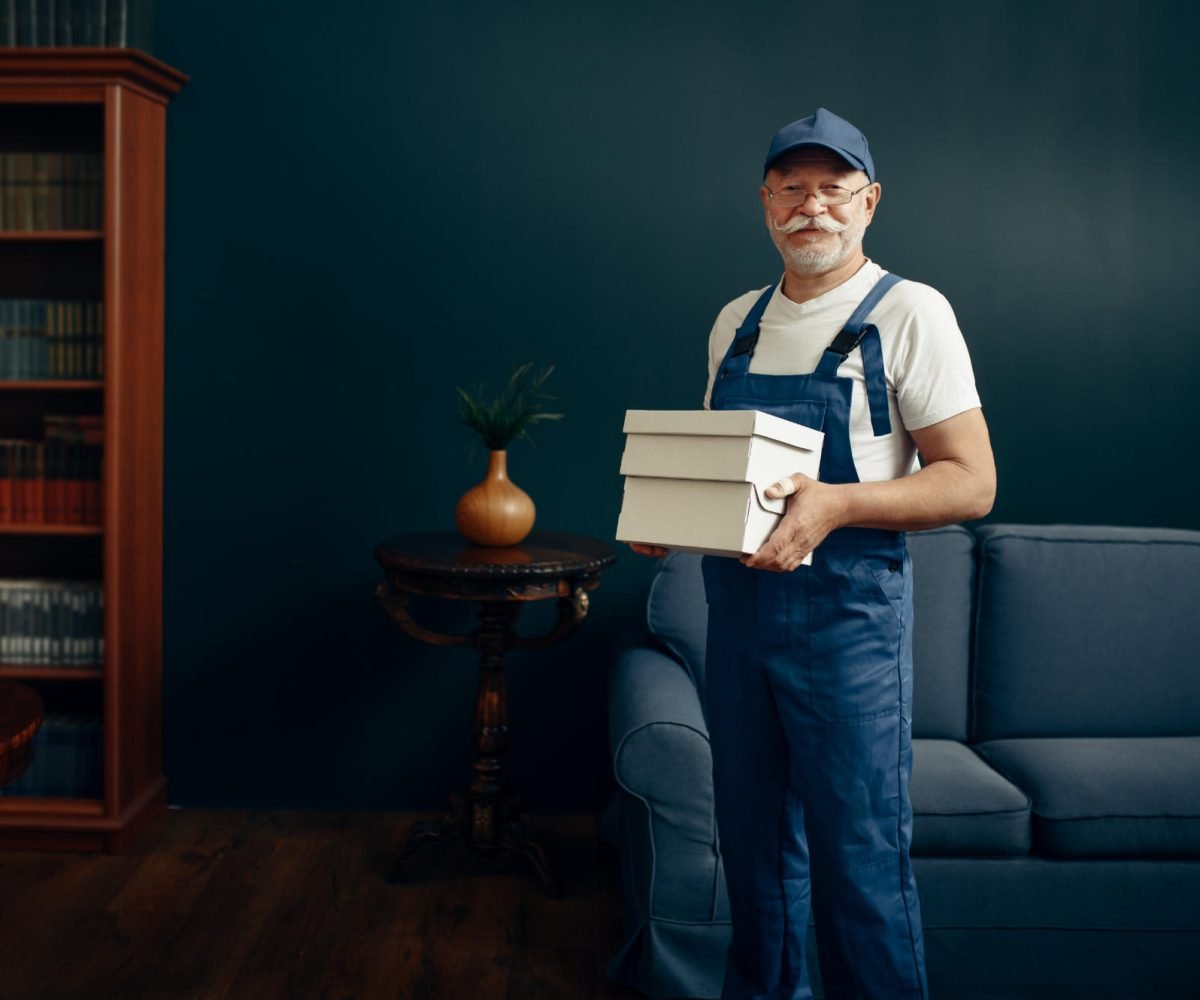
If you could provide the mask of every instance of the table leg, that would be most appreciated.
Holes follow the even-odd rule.
[[[503,655],[512,642],[513,628],[521,606],[515,602],[484,602],[480,615],[481,623],[474,633],[475,646],[480,651],[480,676],[476,706],[476,759],[473,766],[475,774],[464,801],[456,797],[449,815],[438,821],[416,823],[387,878],[391,882],[401,882],[405,863],[417,849],[428,843],[446,844],[460,842],[488,856],[503,852],[526,858],[536,871],[548,895],[557,899],[562,889],[550,869],[543,847],[531,838],[520,816],[520,801],[508,791],[502,758],[508,742],[507,701]]]

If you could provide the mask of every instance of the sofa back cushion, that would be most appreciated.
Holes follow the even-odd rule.
[[[953,526],[907,535],[914,571],[914,736],[966,740],[968,724],[968,671],[973,583],[973,536],[960,526]],[[700,554],[673,552],[662,561],[651,584],[647,608],[647,620],[651,633],[685,666],[696,685],[703,704],[707,613]]]
[[[913,653],[914,660],[913,731],[914,737],[966,740],[968,732],[969,671],[974,583],[974,536],[961,526],[954,525],[927,531],[907,533],[906,539],[913,565],[914,609]]]
[[[972,709],[972,740],[1041,736],[1120,737],[1200,735],[1200,618],[1195,597],[1200,593],[1200,532],[1169,529],[1058,525],[1042,526],[995,524],[978,528],[979,553]]]

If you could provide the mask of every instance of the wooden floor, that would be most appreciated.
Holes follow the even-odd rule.
[[[641,995],[606,981],[603,962],[616,950],[620,930],[618,877],[614,857],[597,843],[595,816],[526,817],[532,833],[541,841],[566,891],[560,900],[548,899],[532,870],[520,859],[489,864],[462,848],[425,847],[412,859],[410,883],[392,886],[383,880],[388,858],[413,821],[429,815],[353,812],[171,810],[124,856],[0,851],[0,998],[14,1000],[250,998],[456,1000],[567,998],[635,998]]]

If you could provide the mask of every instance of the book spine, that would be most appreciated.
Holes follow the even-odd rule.
[[[10,446],[7,441],[0,441],[0,523],[6,524],[12,523],[11,512],[11,469]]]
[[[70,12],[69,17],[71,24],[71,29],[74,46],[86,46],[92,44],[88,31],[88,24],[87,9],[89,0],[70,0]]]
[[[63,153],[49,153],[46,155],[48,162],[47,195],[47,225],[49,229],[60,230],[64,228],[63,219]]]
[[[33,174],[32,154],[23,152],[11,153],[11,177],[13,205],[13,228],[19,231],[31,231],[33,227],[33,200],[32,196]]]
[[[125,0],[107,0],[107,33],[106,44],[111,47],[127,47],[129,43],[127,19],[128,10]],[[98,0],[103,4],[105,0]]]
[[[33,228],[38,231],[46,231],[49,227],[49,167],[47,154],[35,152],[31,154],[32,162],[32,206]]]
[[[24,589],[19,587],[14,589],[11,596],[12,604],[12,639],[9,662],[20,665],[24,663],[25,644],[24,635]]]
[[[0,0],[0,46],[9,47],[15,47],[17,43],[16,24],[17,19],[16,12],[16,0]]]
[[[21,441],[16,444],[18,455],[18,471],[16,509],[18,523],[27,523],[30,519],[30,490],[29,485],[30,471],[29,442]]]
[[[34,377],[39,378],[47,378],[49,370],[49,343],[52,318],[52,312],[53,302],[42,300],[39,304],[39,325],[34,366]]]
[[[95,445],[81,445],[83,456],[83,523],[93,525],[98,523],[95,506],[96,496],[97,491],[95,486],[94,471]]]
[[[0,301],[0,378],[6,379],[15,378],[15,364],[12,355],[11,318],[12,300],[5,299]]]
[[[36,17],[36,0],[17,0],[16,23],[17,31],[16,45],[21,46],[30,46],[34,44]]]
[[[97,333],[97,360],[96,379],[104,379],[105,339],[104,315],[103,302],[94,302],[90,304],[94,312],[95,326]]]
[[[52,47],[56,45],[56,21],[53,0],[37,0],[37,46]]]
[[[33,447],[34,459],[34,507],[36,523],[45,523],[45,442],[36,442]]]
[[[84,377],[91,379],[98,378],[99,365],[98,361],[99,349],[99,338],[97,326],[97,311],[95,303],[89,302],[83,304],[83,310],[87,316],[86,329],[86,347],[84,363]]]
[[[70,47],[75,44],[71,14],[72,0],[56,0],[55,5],[56,45]]]
[[[82,443],[72,442],[69,446],[68,503],[68,523],[77,525],[84,523],[83,512],[83,478],[84,474],[82,453],[83,447]]]
[[[64,200],[63,213],[63,228],[69,230],[79,228],[77,211],[78,153],[63,153],[63,196]]]
[[[66,377],[74,379],[80,377],[80,368],[78,363],[79,351],[79,341],[82,334],[82,315],[81,302],[72,302],[70,308],[71,320],[65,345],[67,355],[65,366]]]

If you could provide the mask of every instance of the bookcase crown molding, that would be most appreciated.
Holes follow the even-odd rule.
[[[190,80],[187,75],[146,53],[136,49],[114,48],[65,47],[61,48],[0,48],[0,81],[5,86],[77,86],[122,84],[165,104]]]

